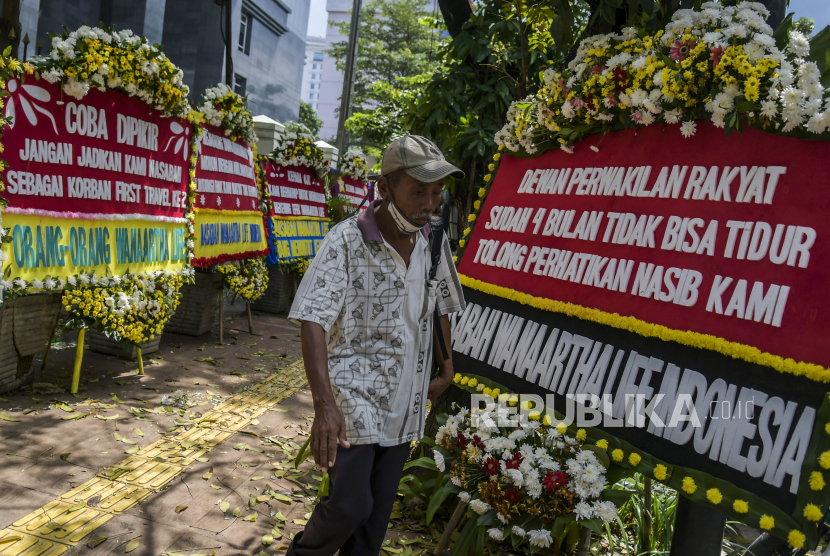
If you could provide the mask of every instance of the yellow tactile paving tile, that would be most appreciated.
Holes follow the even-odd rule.
[[[134,456],[106,469],[97,475],[99,477],[122,483],[130,484],[141,487],[157,490],[165,486],[184,470],[183,466],[165,462],[161,462]]]
[[[210,411],[201,417],[200,425],[205,424],[212,427],[218,427],[227,430],[238,430],[246,427],[251,424],[255,417],[246,416],[244,412],[238,412],[230,413],[219,411]]]
[[[41,538],[67,544],[75,544],[88,534],[111,519],[114,515],[93,508],[85,507],[73,510],[78,504],[56,500],[15,522],[11,528],[20,532],[37,536]]]
[[[160,458],[170,463],[185,467],[191,464],[198,458],[205,456],[218,442],[214,444],[203,443],[192,445],[182,444],[176,440],[163,439],[152,444],[138,451],[135,455],[146,459],[153,460],[156,458]],[[231,432],[222,433],[220,442],[232,434]]]
[[[254,420],[307,384],[302,359],[282,371],[249,389],[230,398],[195,421],[190,428],[158,440],[126,459],[105,469],[92,479],[67,492],[48,504],[15,522],[12,526],[0,531],[0,556],[58,556],[113,517],[143,501],[181,474],[186,467],[247,426]]]
[[[151,490],[96,477],[61,496],[62,501],[74,504],[82,500],[97,509],[108,513],[119,514],[134,506],[152,494]]]
[[[58,556],[66,552],[70,546],[10,529],[3,529],[0,533],[0,556]]]

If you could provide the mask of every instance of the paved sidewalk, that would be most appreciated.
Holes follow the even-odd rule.
[[[301,366],[298,328],[280,316],[254,313],[254,337],[248,334],[243,304],[226,307],[225,345],[219,347],[217,330],[198,338],[164,334],[159,354],[145,358],[145,376],[136,375],[137,363],[85,351],[80,393],[74,397],[66,392],[50,392],[47,383],[69,385],[74,354],[73,334],[63,338],[65,349],[52,350],[46,370],[36,376],[34,389],[25,388],[0,398],[0,528],[0,555],[124,554],[133,539],[139,543],[130,555],[194,554],[272,554],[285,547],[292,534],[302,529],[313,502],[320,475],[307,460],[297,472],[288,464],[307,437],[313,411]],[[176,395],[178,389],[189,397],[186,410],[161,404],[163,397]],[[266,548],[262,537],[273,532],[276,523],[278,537]],[[86,543],[106,537],[92,549]]]

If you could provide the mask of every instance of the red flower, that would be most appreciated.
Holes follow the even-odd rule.
[[[509,469],[518,469],[523,462],[523,458],[520,452],[516,452],[506,463],[506,467]]]
[[[478,435],[474,435],[473,438],[472,444],[477,448],[481,450],[485,450],[485,446],[483,442]]]
[[[600,74],[603,70],[604,72],[605,68],[603,65],[602,67],[598,65],[593,65],[592,70],[594,74]]]
[[[625,85],[627,81],[628,77],[627,71],[620,67],[616,67],[612,72],[612,77],[615,82],[618,89],[625,89]]]
[[[713,68],[716,68],[720,61],[724,51],[723,47],[721,45],[717,45],[710,49],[712,56],[708,59],[713,62]]]
[[[543,485],[548,492],[554,491],[563,486],[567,485],[567,475],[559,470],[555,472],[548,472],[542,481]]]
[[[674,61],[679,62],[684,60],[688,57],[692,50],[696,45],[696,41],[693,40],[685,41],[676,40],[672,46],[669,55]]]
[[[457,435],[457,439],[456,443],[458,448],[462,448],[466,447],[468,442],[463,433],[459,432]]]
[[[522,498],[517,488],[509,488],[504,495],[504,499],[509,503],[513,504],[517,502]]]
[[[489,457],[485,463],[483,468],[486,473],[491,476],[497,475],[500,469],[501,465],[499,462],[492,457]]]

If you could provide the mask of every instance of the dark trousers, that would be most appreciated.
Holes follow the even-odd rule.
[[[330,478],[329,493],[315,508],[303,532],[296,535],[285,556],[332,556],[339,550],[341,556],[378,556],[385,534],[405,462],[409,452],[409,443],[390,447],[382,447],[377,444],[352,446],[348,449],[338,446],[335,464],[329,471]]]

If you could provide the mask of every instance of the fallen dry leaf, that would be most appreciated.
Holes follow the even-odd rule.
[[[175,509],[175,513],[179,514],[188,509],[188,506],[177,506]]]
[[[90,541],[85,545],[89,548],[92,549],[98,546],[110,538],[108,536],[104,536]]]
[[[203,474],[203,478],[204,480],[208,480],[212,478],[213,474],[213,466],[211,466],[208,472],[207,472]]]

